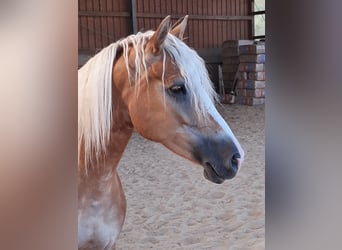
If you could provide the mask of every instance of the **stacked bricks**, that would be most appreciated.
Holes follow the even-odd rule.
[[[242,39],[243,43],[239,41],[234,42],[238,46],[234,55],[227,57],[223,56],[223,67],[222,67],[224,83],[228,93],[232,90],[235,74],[237,74],[238,79],[235,102],[239,104],[248,105],[257,105],[265,103],[265,44],[260,42],[256,44],[252,41]],[[227,41],[228,44],[233,44],[233,41]],[[232,51],[223,48],[223,53],[226,51]],[[235,69],[234,73],[229,71]],[[236,66],[233,66],[233,61]]]
[[[247,45],[253,45],[254,41],[250,40],[228,40],[223,43],[222,47],[222,69],[223,79],[225,90],[226,93],[230,93],[232,89],[234,81],[235,76],[239,66],[239,54],[240,54],[239,50],[240,46]]]

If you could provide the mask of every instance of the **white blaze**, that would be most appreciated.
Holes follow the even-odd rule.
[[[215,120],[220,126],[225,133],[230,137],[237,148],[239,152],[240,156],[239,162],[240,161],[241,163],[244,159],[245,153],[237,139],[230,128],[226,122],[218,112],[214,105],[214,104],[210,103],[212,104],[208,105],[208,112]]]

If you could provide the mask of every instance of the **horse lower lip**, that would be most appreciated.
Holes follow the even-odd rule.
[[[204,168],[204,177],[210,181],[217,184],[222,184],[220,183],[224,182],[224,179],[220,178],[216,173],[216,172],[207,168]]]
[[[218,175],[213,166],[208,162],[205,163],[205,164],[207,168],[214,172],[217,176]]]
[[[216,176],[220,176],[219,175],[216,171],[214,167],[208,162],[204,164],[206,165],[206,167],[212,171],[214,173],[215,173]]]

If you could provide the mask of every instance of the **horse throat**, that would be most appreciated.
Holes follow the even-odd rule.
[[[78,249],[110,249],[115,243],[124,222],[126,211],[126,200],[118,174],[116,169],[133,131],[133,129],[126,117],[127,115],[125,110],[121,108],[121,111],[114,110],[113,117],[114,122],[110,133],[110,140],[107,147],[107,154],[104,158],[88,168],[87,172],[83,171],[79,176],[78,191]],[[113,107],[118,107],[117,102]]]

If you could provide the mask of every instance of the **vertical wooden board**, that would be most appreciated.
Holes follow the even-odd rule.
[[[217,1],[213,1],[211,2],[210,0],[211,5],[210,3],[211,7],[210,9],[211,11],[211,15],[216,16],[216,15],[220,16],[222,15],[221,11],[222,12],[221,8],[222,8],[221,0],[215,0]]]
[[[170,15],[172,10],[172,2],[170,1],[165,1],[166,9],[166,13],[164,14],[169,15]]]
[[[182,13],[184,16],[190,13],[189,12],[189,11],[187,7],[188,3],[188,0],[183,0],[182,2],[181,0],[182,6]]]
[[[160,10],[160,14],[166,14],[167,12],[166,7],[165,0],[161,0],[161,4],[160,5],[161,9]]]
[[[203,13],[203,0],[198,0],[197,3],[197,15],[202,15]]]
[[[149,0],[149,8],[148,13],[154,14],[156,13],[155,11],[155,7],[154,0]],[[149,29],[155,29],[155,17],[151,17],[150,19],[149,17]]]
[[[104,47],[108,45],[109,43],[108,32],[108,28],[107,21],[106,17],[101,17],[101,34],[103,34],[102,37],[102,46]],[[101,12],[105,12],[107,11],[106,0],[99,0],[100,10]]]
[[[204,48],[206,47],[205,40],[205,36],[208,36],[208,34],[205,34],[204,31],[204,24],[203,20],[199,20],[198,22],[199,28],[199,33],[197,34],[197,38],[199,41],[199,48]]]
[[[153,14],[157,13],[155,7],[155,0],[150,0],[149,6],[150,6],[149,12]],[[155,19],[153,16],[150,20],[150,29],[155,29]]]
[[[189,15],[193,14],[192,5],[192,1],[194,0],[184,0],[184,3],[186,3],[186,7],[185,8],[187,11]]]
[[[210,43],[209,39],[210,37],[209,32],[210,28],[209,24],[210,24],[208,21],[204,20],[202,21],[203,29],[203,35],[204,43],[204,47],[208,47]],[[203,12],[203,15],[208,15],[208,2],[207,0],[203,0],[203,4],[202,8]]]
[[[143,24],[144,20],[142,17],[137,17],[137,25],[138,31],[143,31],[144,23]],[[144,1],[139,0],[141,1],[136,1],[137,7],[137,16],[139,13],[143,13],[143,6],[144,2],[143,4]]]
[[[207,21],[208,23],[209,28],[208,31],[208,45],[211,44],[213,44],[213,27],[214,23],[213,20],[209,20]],[[211,0],[207,0],[208,2],[208,13],[209,15],[213,15],[213,2]]]
[[[231,10],[230,8],[231,14],[229,15],[235,15],[235,0],[230,0],[230,6]]]
[[[171,6],[171,10],[169,14],[171,15],[171,16],[176,14],[179,13],[177,7],[177,0],[173,0],[175,1],[170,1]]]
[[[241,5],[240,2],[244,0],[235,0],[236,11],[236,15],[239,16],[241,15],[240,10]]]
[[[226,9],[225,11],[226,5],[226,1],[224,0],[219,0],[217,4],[217,14],[220,15],[225,16],[226,14]]]
[[[204,38],[205,34],[203,32],[203,20],[198,20],[198,34],[196,35],[196,39],[198,39],[198,48],[203,48],[204,46]],[[198,15],[202,15],[202,0],[198,0],[197,3],[197,13]]]
[[[121,27],[121,36],[120,38],[128,36],[131,32],[130,23],[130,17],[121,17],[121,23],[120,21]],[[129,12],[131,11],[130,7],[131,9],[130,1],[124,0],[120,0],[122,1],[120,5],[121,7],[121,12]]]
[[[183,7],[184,7],[183,2],[184,1],[179,0],[181,1],[178,0],[178,5],[177,3],[179,14],[183,16],[187,14]]]
[[[245,21],[241,21],[240,24],[241,39],[244,39],[245,35],[245,29],[244,31],[245,24],[244,26]]]
[[[222,47],[222,43],[225,41],[227,40],[227,31],[228,33],[227,28],[227,21],[222,21],[222,42],[219,46],[220,47]]]
[[[131,22],[130,17],[125,17],[123,18],[124,24],[124,30],[125,34],[124,32],[123,37],[125,37],[131,34],[131,30],[130,23]]]
[[[240,3],[241,7],[241,15],[248,15],[247,11],[246,13],[247,1],[246,0],[242,0]]]
[[[218,25],[219,21],[217,20],[212,20],[211,23],[211,27],[213,40],[211,46],[211,48],[217,48],[222,47],[218,45],[222,42],[220,41],[219,40],[219,36]],[[216,0],[211,3],[211,12],[213,16],[220,15],[221,15],[221,10],[218,9],[221,8],[221,0]]]
[[[150,8],[149,7],[149,0],[145,0],[141,1],[143,4],[143,13],[149,13]],[[149,30],[150,28],[150,18],[146,17],[142,18],[144,19],[144,30]]]
[[[231,9],[231,1],[229,0],[227,0],[227,15],[231,15],[232,14]]]
[[[108,30],[107,34],[108,34],[109,43],[113,43],[115,41],[114,28],[114,22],[113,17],[106,17],[107,23],[108,27],[107,25]],[[113,10],[113,1],[111,0],[106,0],[106,8],[108,12],[114,11]]]
[[[95,31],[94,29],[95,39],[95,47],[96,49],[100,49],[103,47],[102,40],[102,32],[101,21],[101,17],[97,16],[95,16],[94,19],[94,25]],[[97,12],[100,10],[99,1],[100,0],[92,0],[93,4],[93,10]]]
[[[88,22],[87,17],[81,16],[80,19],[79,24],[81,32],[81,35],[80,33],[82,43],[80,48],[84,49],[88,49],[89,47],[89,39]],[[79,8],[82,11],[86,10],[86,4],[84,1],[80,1]]]
[[[229,20],[228,23],[228,31],[229,29],[228,34],[228,39],[226,40],[233,40],[233,23],[232,25],[233,21]]]
[[[240,13],[241,1],[244,1],[242,0],[235,0],[236,16],[240,16]]]
[[[155,0],[154,3],[155,13],[162,13],[161,10],[161,0]]]
[[[137,27],[138,31],[139,32],[145,31],[143,29],[144,24],[143,26],[143,19],[141,17],[137,17],[137,23],[138,29]]]
[[[94,24],[94,18],[92,17],[87,17],[87,21],[88,33],[89,41],[88,48],[94,50],[95,48],[95,37],[94,33],[95,29]],[[92,1],[87,1],[87,6],[86,4],[87,10],[88,11],[92,11],[93,9]]]
[[[231,36],[232,40],[236,40],[237,39],[236,36],[236,21],[234,20],[231,21],[232,25]]]
[[[193,27],[191,40],[194,48],[197,48],[198,46],[198,40],[196,38],[198,34],[198,21],[195,19],[193,19],[192,23],[192,27]],[[192,11],[192,14],[196,14],[196,0],[190,0],[191,7],[190,7]]]
[[[208,0],[203,0],[202,7],[202,14],[205,15],[209,15],[208,8]]]
[[[121,18],[116,16],[114,20],[114,24],[115,38],[119,39],[120,38],[122,37],[122,27]],[[122,7],[121,6],[122,3],[121,0],[116,0],[113,4],[113,10],[116,11],[121,12]]]
[[[222,15],[228,15],[227,12],[227,0],[222,0]]]
[[[194,20],[193,23],[194,27],[193,25],[194,28],[193,33],[194,33],[193,40],[194,42],[193,43],[195,48],[199,48],[199,43],[197,38],[199,33],[198,24],[198,20]]]
[[[218,22],[218,41],[215,47],[218,48],[220,48],[223,42],[223,32],[222,25],[223,21],[221,20],[216,21]]]

